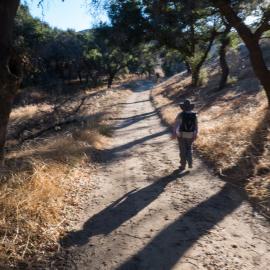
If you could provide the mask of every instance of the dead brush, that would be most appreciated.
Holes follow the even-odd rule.
[[[45,103],[41,104],[35,105],[29,105],[17,108],[13,110],[10,116],[10,124],[12,124],[16,125],[16,124],[28,121],[38,114],[41,114],[42,111],[49,111],[51,110],[51,106]]]
[[[64,164],[46,163],[36,159],[30,159],[24,162],[29,162],[28,166],[31,166],[31,170],[14,173],[10,171],[9,181],[3,184],[0,190],[0,210],[1,214],[0,229],[1,236],[0,245],[1,262],[5,264],[17,261],[21,261],[29,257],[34,254],[37,255],[41,249],[45,247],[49,252],[55,242],[59,233],[55,228],[60,221],[60,212],[63,207],[64,192],[60,184],[68,171],[68,169]],[[40,248],[40,241],[42,241],[44,246]]]
[[[246,186],[246,190],[247,190],[251,198],[263,208],[265,213],[267,213],[267,215],[270,219],[270,176],[269,174],[265,176],[257,176],[250,179],[249,182]]]
[[[73,137],[75,141],[76,140],[92,146],[97,149],[102,149],[108,140],[105,136],[99,133],[98,130],[89,130],[85,129],[83,130],[75,130],[72,134]]]
[[[58,245],[57,242],[64,229],[62,225],[66,222],[63,216],[63,212],[67,204],[73,204],[71,194],[77,191],[76,190],[74,181],[75,177],[73,168],[82,163],[89,160],[87,153],[90,147],[102,147],[105,142],[105,137],[97,132],[99,131],[85,128],[80,131],[69,132],[56,136],[51,136],[40,141],[32,142],[19,149],[16,149],[8,154],[5,169],[1,173],[2,185],[0,189],[0,212],[1,216],[0,225],[0,262],[3,264],[15,265],[18,261],[29,261],[29,265],[37,261],[44,256],[44,251],[49,253],[55,251]]]

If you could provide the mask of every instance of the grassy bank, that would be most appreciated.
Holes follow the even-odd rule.
[[[66,102],[42,95],[42,102],[37,99],[29,105],[18,105],[11,114],[7,146],[6,165],[1,169],[0,204],[0,261],[1,267],[7,266],[32,267],[59,250],[58,238],[63,235],[68,227],[71,219],[75,217],[87,199],[87,194],[93,188],[91,184],[91,172],[96,169],[96,165],[92,160],[95,150],[104,148],[110,141],[113,123],[111,119],[121,111],[121,104],[126,98],[130,91],[120,85],[115,85],[110,91],[104,88],[94,89],[84,89],[75,94],[65,97]],[[34,96],[41,96],[35,91]]]
[[[199,136],[195,145],[198,151],[222,178],[244,188],[248,195],[264,214],[270,218],[270,114],[268,109],[265,95],[254,76],[250,66],[244,55],[242,56],[236,52],[232,52],[228,55],[231,68],[231,75],[228,86],[221,91],[218,91],[219,71],[218,63],[217,59],[211,59],[204,68],[204,74],[207,74],[207,78],[202,86],[195,88],[191,87],[191,79],[189,75],[185,74],[176,75],[160,84],[152,91],[152,99],[155,106],[158,110],[164,122],[170,126],[172,125],[176,116],[180,109],[177,104],[186,98],[189,98],[195,102],[199,120]],[[241,65],[241,70],[237,72],[237,68]]]

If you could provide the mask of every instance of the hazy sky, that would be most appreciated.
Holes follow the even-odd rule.
[[[95,14],[95,10],[91,9],[87,3],[91,1],[83,0],[65,0],[64,2],[61,0],[44,0],[43,8],[38,6],[39,0],[24,0],[29,6],[32,15],[40,18],[44,21],[48,22],[51,26],[59,28],[65,30],[69,28],[75,29],[77,31],[84,30],[90,28],[95,24],[101,21],[108,21],[106,15],[99,12],[99,15]],[[250,16],[246,21],[248,23],[254,22],[254,17]]]
[[[48,22],[51,26],[59,28],[65,30],[69,28],[74,29],[78,31],[83,30],[89,28],[98,22],[106,20],[106,16],[101,14],[97,16],[92,15],[95,12],[89,12],[89,7],[86,0],[65,0],[63,3],[62,0],[45,0],[42,8],[38,6],[38,0],[28,0],[27,2],[30,8],[31,14],[36,17],[40,17],[43,21]]]

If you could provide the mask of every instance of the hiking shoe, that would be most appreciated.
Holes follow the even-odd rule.
[[[189,169],[192,169],[193,167],[192,163],[191,165],[190,163],[188,166]]]
[[[180,173],[181,172],[185,170],[185,167],[184,166],[180,166],[179,169]]]

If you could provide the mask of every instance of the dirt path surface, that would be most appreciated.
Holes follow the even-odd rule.
[[[175,141],[170,140],[169,132],[160,124],[160,120],[149,99],[151,83],[145,82],[137,87],[127,102],[121,117],[117,120],[115,136],[113,143],[109,149],[100,153],[101,170],[92,180],[96,187],[92,194],[85,215],[75,230],[66,237],[63,242],[69,252],[66,269],[84,269],[159,270],[175,269],[186,270],[201,269],[226,270],[242,269],[249,270],[265,270],[270,269],[270,230],[263,218],[253,213],[252,208],[247,202],[239,190],[213,176],[199,159],[195,160],[194,169],[189,173],[178,174],[175,170],[178,166],[179,160],[177,146]]]

